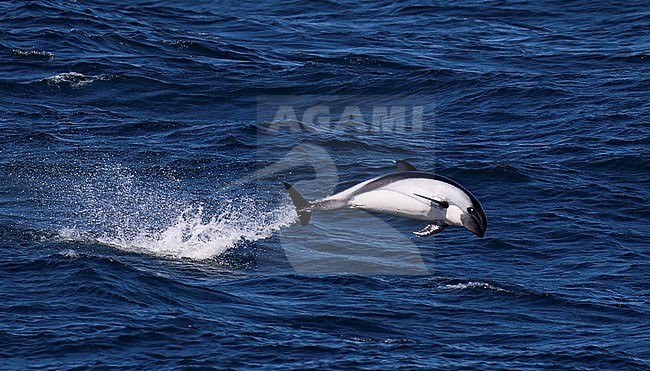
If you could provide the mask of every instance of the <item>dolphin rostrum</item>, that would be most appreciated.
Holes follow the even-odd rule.
[[[418,236],[427,236],[435,234],[452,225],[461,226],[479,237],[483,237],[487,227],[487,218],[479,201],[465,188],[451,179],[428,172],[419,171],[408,162],[399,159],[396,172],[365,181],[334,195],[310,202],[288,183],[283,182],[295,207],[300,221],[303,226],[308,224],[313,211],[335,210],[345,208],[352,208],[428,221],[428,225],[421,230],[412,233]]]

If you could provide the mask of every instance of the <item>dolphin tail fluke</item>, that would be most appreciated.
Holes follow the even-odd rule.
[[[297,214],[302,226],[308,225],[311,218],[312,210],[312,204],[308,201],[294,188],[287,182],[282,182],[287,190],[292,201],[296,209]]]

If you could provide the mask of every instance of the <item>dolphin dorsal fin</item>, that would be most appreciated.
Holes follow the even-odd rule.
[[[397,167],[397,171],[399,172],[408,171],[417,171],[417,169],[413,165],[408,162],[404,160],[398,160],[396,161],[395,162]]]

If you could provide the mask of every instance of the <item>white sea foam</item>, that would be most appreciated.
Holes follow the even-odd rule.
[[[114,231],[97,234],[77,229],[62,229],[59,233],[59,237],[65,240],[97,242],[115,247],[122,250],[139,253],[144,253],[173,258],[188,258],[198,260],[204,260],[219,256],[229,249],[244,241],[252,242],[267,238],[280,229],[293,223],[296,217],[293,208],[289,205],[273,210],[258,210],[247,203],[238,206],[231,202],[216,215],[206,218],[203,207],[191,207],[184,210],[174,223],[161,231],[157,231],[153,228],[143,228],[135,234],[131,233],[132,228],[118,229]]]
[[[45,78],[44,81],[47,81],[48,83],[55,84],[67,83],[74,88],[79,88],[98,80],[108,80],[112,77],[108,76],[90,75],[85,75],[81,73],[75,72],[66,72]]]
[[[64,257],[72,259],[76,259],[79,258],[79,253],[76,251],[71,249],[67,249],[60,252],[59,251],[59,255]]]
[[[55,55],[51,52],[35,50],[28,50],[14,49],[13,48],[12,53],[17,56],[28,57],[32,57],[48,59],[53,59]]]
[[[456,290],[477,289],[481,289],[497,291],[504,292],[509,291],[502,288],[497,287],[483,282],[475,282],[469,281],[471,282],[454,284],[442,285],[441,288],[446,289]]]

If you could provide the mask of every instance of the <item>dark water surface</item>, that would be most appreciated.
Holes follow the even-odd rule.
[[[611,2],[561,1],[365,2],[188,2],[12,1],[0,3],[0,361],[2,368],[100,366],[153,368],[191,366],[371,369],[434,367],[535,369],[582,368],[650,369],[650,214],[648,197],[650,181],[650,7],[646,1]],[[428,239],[412,236],[422,222],[353,212],[315,214],[311,226],[301,228],[280,181],[295,181],[310,198],[392,171],[395,159],[407,159],[420,168],[449,176],[469,188],[482,203],[490,224],[483,240],[456,226]],[[331,124],[304,130],[260,134],[258,98],[286,96],[309,103],[341,98],[372,105],[384,98],[428,100],[434,108],[425,116],[421,130],[368,131]],[[259,172],[279,161],[285,165],[274,172]],[[299,143],[309,151],[291,151]]]

